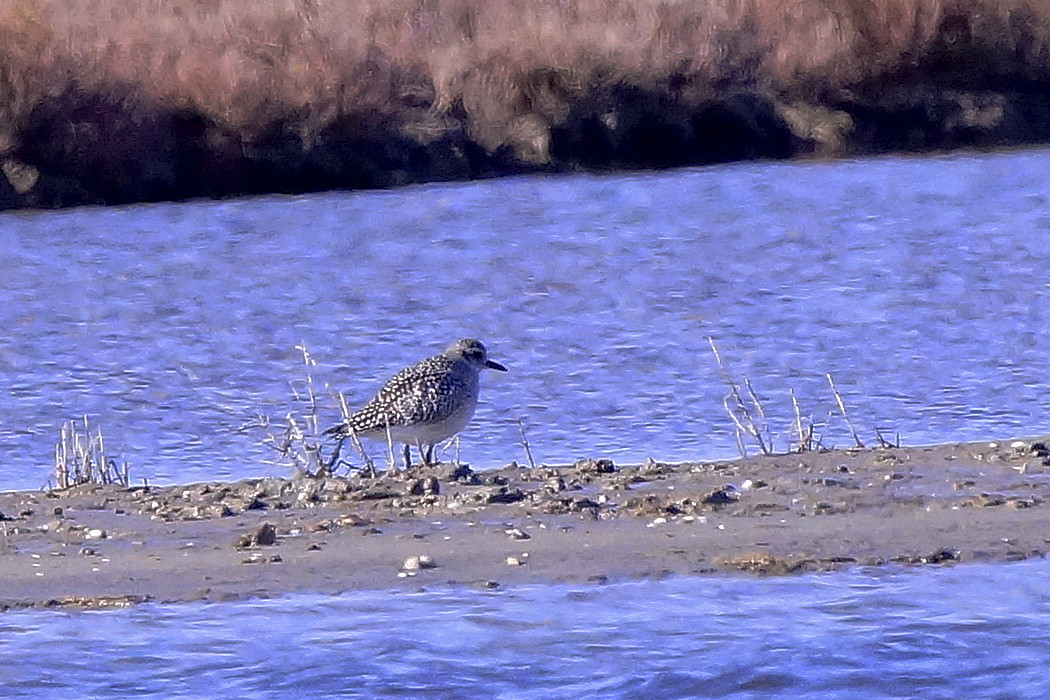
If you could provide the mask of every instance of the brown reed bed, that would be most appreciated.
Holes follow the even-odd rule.
[[[475,177],[541,169],[661,167],[748,158],[1042,142],[1050,135],[1050,4],[1041,0],[662,0],[258,0],[83,0],[0,0],[0,198],[0,206],[53,206],[345,187],[377,187],[423,180]]]

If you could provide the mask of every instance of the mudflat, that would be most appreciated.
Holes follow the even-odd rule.
[[[63,490],[0,493],[0,609],[66,606],[107,607],[145,602],[217,601],[305,592],[335,593],[356,589],[392,589],[458,585],[494,587],[541,582],[603,583],[636,578],[740,572],[776,574],[891,564],[948,565],[973,561],[1008,561],[1044,555],[1050,539],[1050,440],[1039,438],[905,448],[851,449],[751,457],[729,461],[619,465],[601,458],[558,467],[507,467],[476,472],[463,465],[443,465],[378,474],[129,488],[87,484]]]

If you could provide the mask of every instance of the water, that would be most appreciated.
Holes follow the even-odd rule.
[[[221,604],[149,605],[119,612],[13,612],[0,617],[0,684],[4,697],[253,697],[570,698],[593,697],[648,698],[1043,698],[1050,647],[1050,592],[1042,583],[1050,572],[1050,563],[1042,561],[1007,565],[974,565],[952,569],[837,573],[776,579],[717,578],[647,581],[600,587],[538,586],[495,592],[460,589],[411,594],[363,592],[334,597],[303,595],[273,600]]]
[[[112,450],[124,453],[135,477],[166,483],[288,472],[260,463],[269,456],[260,432],[237,431],[259,412],[278,418],[301,408],[288,387],[304,376],[296,345],[304,341],[319,362],[315,381],[345,392],[351,404],[361,404],[393,372],[462,336],[480,336],[512,372],[486,375],[477,419],[461,437],[461,458],[483,468],[523,459],[516,420],[524,421],[537,459],[556,464],[584,456],[610,456],[622,462],[735,456],[732,426],[721,407],[725,390],[705,338],[713,336],[736,374],[749,376],[767,403],[780,449],[787,447],[791,387],[830,445],[851,443],[823,376],[831,371],[864,438],[873,441],[875,428],[913,444],[1029,434],[1044,428],[1050,415],[1045,342],[1050,310],[1044,258],[1050,241],[1050,152],[1041,151],[824,163],[747,164],[636,175],[529,177],[368,192],[0,214],[0,328],[0,378],[8,398],[0,408],[0,446],[6,458],[0,487],[38,487],[46,478],[60,423],[81,413],[102,424]],[[322,421],[335,423],[338,404],[323,394]]]
[[[823,376],[831,372],[865,440],[878,428],[911,444],[1045,433],[1050,409],[1047,363],[1050,150],[826,163],[760,163],[634,175],[529,177],[368,192],[0,214],[0,376],[6,400],[0,403],[1,488],[35,488],[45,482],[60,423],[82,413],[103,425],[110,448],[127,456],[134,477],[162,483],[288,473],[270,464],[258,433],[238,429],[260,412],[277,417],[304,406],[290,397],[289,381],[301,388],[300,341],[320,360],[313,376],[361,403],[389,375],[461,336],[479,336],[512,372],[486,375],[477,419],[462,436],[462,458],[484,468],[523,458],[516,420],[524,421],[537,458],[554,464],[581,456],[612,456],[620,462],[728,457],[737,452],[721,403],[725,391],[706,341],[712,336],[737,375],[753,378],[784,449],[792,387],[828,445],[850,443]],[[0,616],[0,687],[2,696],[503,697],[1042,697],[1050,631],[1044,561],[1006,566],[913,571],[865,571],[777,580],[718,578],[631,583],[600,588],[528,587],[497,593],[455,589],[399,596],[388,592],[100,612],[21,612]],[[322,414],[335,421],[335,402],[323,395]]]

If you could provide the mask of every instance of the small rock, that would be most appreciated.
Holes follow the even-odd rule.
[[[275,526],[270,523],[264,523],[251,532],[241,536],[234,542],[234,547],[239,548],[245,548],[257,546],[267,546],[274,545],[277,539]]]
[[[525,562],[517,557],[511,556],[506,557],[506,564],[509,566],[516,567],[523,566]]]
[[[422,496],[437,495],[440,493],[440,484],[436,476],[428,476],[430,477],[421,478],[413,482],[409,489],[410,495]]]
[[[566,490],[566,482],[562,477],[558,476],[548,478],[544,483],[543,490],[549,493],[557,493]]]
[[[609,473],[613,473],[617,470],[615,465],[611,459],[603,458],[601,459],[582,459],[575,462],[573,466],[577,470],[586,473],[593,473],[598,474]]]
[[[921,558],[921,563],[939,563],[947,561],[955,561],[959,560],[960,556],[959,550],[945,548],[934,552]]]
[[[265,546],[269,546],[275,544],[277,539],[275,526],[270,523],[264,523],[258,527],[252,536],[254,544]]]
[[[504,530],[505,534],[516,540],[527,540],[531,539],[531,535],[527,532],[517,527],[515,527]]]
[[[402,570],[406,572],[417,572],[422,570],[436,568],[436,564],[430,556],[426,555],[421,555],[417,556],[412,556],[407,558],[402,565]]]
[[[465,464],[461,464],[455,468],[453,472],[449,476],[450,480],[461,481],[475,481],[476,477],[470,466]]]
[[[104,529],[93,528],[95,529],[90,529],[85,532],[85,539],[103,539],[107,538],[107,533]]]
[[[512,490],[502,486],[489,493],[486,500],[490,504],[508,504],[517,502],[525,499],[525,495],[518,487]]]
[[[722,505],[736,502],[739,499],[733,495],[737,489],[730,485],[714,491],[703,498],[702,503],[712,505]]]

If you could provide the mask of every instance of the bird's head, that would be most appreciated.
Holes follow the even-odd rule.
[[[506,372],[507,368],[502,364],[488,358],[487,349],[481,341],[474,339],[461,339],[451,345],[444,354],[450,357],[460,357],[479,368],[486,368]]]

